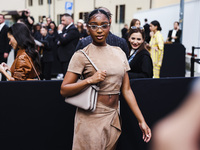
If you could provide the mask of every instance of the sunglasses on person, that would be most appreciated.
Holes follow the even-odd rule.
[[[104,24],[99,26],[97,25],[87,25],[94,31],[96,31],[100,28],[103,30],[109,29],[107,28],[111,25],[109,24]]]
[[[137,29],[144,30],[144,28],[142,27],[131,26],[131,29]]]

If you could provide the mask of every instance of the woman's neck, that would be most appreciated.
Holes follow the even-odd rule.
[[[107,45],[106,41],[105,43],[95,43],[93,40],[92,44],[96,46],[107,46]]]
[[[154,30],[154,32],[153,30],[154,34],[159,30]]]

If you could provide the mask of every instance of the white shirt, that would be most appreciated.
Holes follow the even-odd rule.
[[[0,23],[0,31],[1,31],[3,27],[5,24],[5,23],[4,21],[1,25]]]
[[[171,37],[175,37],[177,32],[177,30],[173,30],[172,33]],[[175,39],[172,38],[172,42],[175,42]]]
[[[129,61],[128,59],[129,64],[135,56],[138,50],[139,49],[135,50],[131,49]]]

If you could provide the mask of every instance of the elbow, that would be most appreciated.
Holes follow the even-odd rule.
[[[66,97],[70,96],[70,91],[66,85],[62,85],[60,90],[60,94],[64,97]]]
[[[61,86],[60,93],[63,97],[67,97],[66,90],[64,90]]]

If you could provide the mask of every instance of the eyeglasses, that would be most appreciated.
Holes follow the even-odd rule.
[[[107,28],[111,25],[109,24],[104,24],[99,26],[97,25],[87,25],[94,31],[96,31],[100,28],[103,30],[109,29]]]
[[[131,29],[137,29],[144,30],[144,28],[142,27],[131,26]]]

